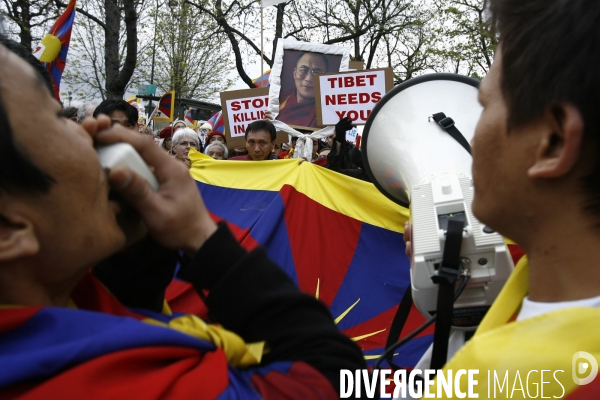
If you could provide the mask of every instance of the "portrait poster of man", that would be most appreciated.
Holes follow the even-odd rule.
[[[271,74],[271,83],[269,95],[270,99],[270,109],[272,113],[277,115],[276,119],[285,123],[293,128],[315,130],[319,128],[317,124],[315,96],[315,75],[321,73],[343,71],[348,70],[349,58],[349,49],[336,46],[284,40],[279,41]]]

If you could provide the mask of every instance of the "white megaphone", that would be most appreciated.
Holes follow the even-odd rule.
[[[363,133],[362,150],[365,169],[377,188],[390,199],[403,206],[410,206],[413,237],[414,258],[411,269],[411,286],[414,303],[419,311],[427,318],[435,314],[438,286],[432,280],[438,273],[442,259],[448,224],[451,219],[464,222],[460,259],[461,266],[470,276],[467,286],[454,304],[452,326],[461,329],[474,329],[498,294],[514,266],[503,237],[483,225],[474,217],[471,208],[474,192],[471,175],[472,158],[469,145],[482,109],[477,100],[478,80],[454,74],[430,74],[411,79],[397,86],[383,97],[370,115]]]

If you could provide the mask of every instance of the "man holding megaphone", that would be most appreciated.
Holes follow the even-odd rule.
[[[492,0],[490,6],[494,24],[501,38],[492,67],[480,86],[479,100],[484,109],[472,139],[474,199],[472,204],[473,212],[481,222],[518,243],[528,254],[518,265],[471,340],[445,365],[443,372],[462,370],[478,370],[478,382],[472,389],[483,399],[498,396],[536,397],[536,392],[544,397],[573,398],[600,392],[600,379],[596,378],[600,356],[600,272],[598,265],[600,256],[600,122],[597,117],[600,99],[600,3],[592,0],[561,1],[557,0]],[[462,379],[459,386],[467,393],[467,379]],[[439,391],[438,387],[428,390],[432,393]]]

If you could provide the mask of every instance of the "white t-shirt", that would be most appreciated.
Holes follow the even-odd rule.
[[[563,309],[578,307],[583,307],[600,308],[600,296],[597,297],[573,301],[557,302],[538,302],[530,300],[529,297],[525,297],[522,302],[521,308],[516,321],[521,321],[541,315],[550,312]],[[464,332],[459,330],[452,329],[449,341],[447,360],[450,360],[453,356],[465,343]],[[428,369],[431,362],[433,344],[431,345],[416,365],[414,369]]]
[[[554,311],[570,308],[583,307],[600,308],[600,296],[591,298],[579,300],[559,302],[538,302],[530,300],[529,297],[525,297],[522,302],[521,308],[516,320],[517,321],[521,321]]]

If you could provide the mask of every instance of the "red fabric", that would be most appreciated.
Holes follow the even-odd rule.
[[[521,247],[515,244],[508,244],[508,248],[514,263],[516,265],[521,258],[525,255],[525,253]]]
[[[192,285],[186,282],[173,279],[166,290],[165,298],[169,305],[170,309],[174,312],[181,312],[195,315],[205,320],[209,320],[208,315],[208,308],[202,300]],[[204,295],[208,295],[207,291]]]
[[[263,376],[255,375],[252,379],[252,383],[259,391],[265,400],[296,399],[300,400],[315,399],[337,399],[338,395],[330,383],[321,375],[317,371],[307,364],[300,362],[296,362],[289,368],[287,375],[277,371],[273,371]]]
[[[213,131],[207,136],[206,141],[207,145],[210,144],[210,141],[213,136],[221,136],[225,142],[226,145],[226,139],[225,135],[221,132],[217,131]]]
[[[50,379],[38,384],[34,389],[35,382],[12,389],[12,394],[22,393],[21,399],[117,399],[155,399],[162,398],[185,399],[213,399],[219,396],[228,385],[227,365],[224,353],[220,350],[203,354],[193,349],[163,346],[165,347],[143,347],[109,354],[75,366]],[[102,377],[101,382],[97,377]]]
[[[0,333],[8,332],[19,327],[28,320],[42,308],[40,307],[15,307],[13,308],[7,308],[2,311],[2,324],[0,324]]]
[[[298,104],[295,90],[288,94],[283,108],[280,108],[280,112],[277,119],[289,125],[293,125],[309,127],[317,127],[316,114],[316,105],[314,100]]]
[[[173,127],[169,126],[167,126],[161,130],[159,134],[159,138],[164,139],[171,138],[173,135]]]
[[[324,207],[304,194],[298,192],[292,186],[286,185],[280,190],[281,196],[286,205],[285,218],[292,252],[296,265],[304,266],[303,273],[298,276],[298,284],[301,291],[305,293],[314,293],[317,285],[317,280],[320,279],[320,299],[328,306],[330,306],[345,276],[353,258],[358,241],[362,224],[360,221],[348,217]],[[340,247],[334,251],[328,251],[328,246],[331,246],[331,232],[319,229],[311,229],[306,224],[308,215],[313,220],[326,220],[340,232],[344,232],[345,239]],[[330,267],[324,270],[319,267],[325,265]],[[313,259],[318,255],[319,259],[318,263]],[[306,249],[313,249],[308,253]]]
[[[374,335],[356,341],[357,345],[363,350],[369,350],[379,347],[382,343],[386,343],[389,333],[389,328],[397,311],[397,305],[369,320],[342,331],[346,335],[351,338],[363,335],[366,333],[381,331],[381,327],[386,327],[387,329]],[[393,339],[398,342],[423,324],[426,320],[413,304],[405,324],[399,337]],[[429,335],[434,333],[435,324],[433,324],[415,337],[418,338]]]
[[[397,305],[362,323],[355,325],[348,329],[341,331],[348,337],[353,338],[384,329],[383,331],[371,336],[355,341],[362,351],[375,349],[381,347],[386,341],[389,334],[389,329],[398,307]]]
[[[600,399],[600,378],[593,379],[595,380],[586,385],[576,387],[572,392],[564,397],[564,399],[571,400],[596,400]]]

